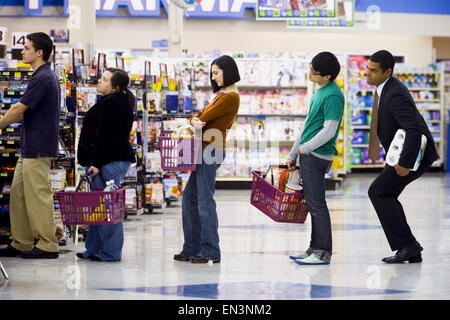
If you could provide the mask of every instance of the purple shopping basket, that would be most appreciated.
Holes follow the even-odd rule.
[[[307,217],[308,212],[304,196],[303,191],[295,193],[286,193],[279,190],[263,178],[261,171],[252,171],[253,176],[251,198],[251,204],[261,211],[276,222],[297,223],[304,223]]]
[[[171,137],[172,131],[161,131],[159,138],[159,146],[161,158],[161,168],[166,171],[195,171],[197,162],[198,153],[201,148],[202,141],[201,137]]]
[[[125,191],[127,187],[123,186],[113,191],[74,192],[67,192],[61,191],[55,193],[58,199],[60,208],[62,221],[64,225],[93,225],[116,224],[124,219],[125,207]]]

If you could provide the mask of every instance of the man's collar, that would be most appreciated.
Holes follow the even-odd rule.
[[[39,67],[34,71],[33,75],[44,69],[50,68],[50,62],[47,62],[45,63]]]
[[[390,78],[386,79],[386,81],[385,81],[376,88],[378,96],[381,97],[382,91],[385,85],[389,80],[392,77],[388,77]]]

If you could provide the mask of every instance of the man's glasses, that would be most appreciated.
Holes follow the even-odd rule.
[[[319,75],[320,77],[321,73],[314,70],[311,62],[309,65],[311,73],[311,75]]]

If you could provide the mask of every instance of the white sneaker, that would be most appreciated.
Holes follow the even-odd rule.
[[[309,256],[313,253],[313,249],[309,248],[308,249],[308,250],[302,254],[297,256],[292,255],[288,257],[290,258],[290,259],[295,261],[295,260],[307,258]]]
[[[312,254],[307,257],[302,259],[299,259],[295,260],[296,263],[302,265],[322,265],[329,264],[330,262],[319,259],[315,254]]]

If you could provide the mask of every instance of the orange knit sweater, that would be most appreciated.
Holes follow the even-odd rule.
[[[211,143],[225,147],[226,145],[226,140],[227,130],[230,129],[237,115],[240,103],[240,97],[238,93],[234,92],[229,92],[227,93],[220,93],[214,98],[212,102],[201,111],[193,115],[189,120],[189,123],[192,118],[197,117],[207,124],[202,128],[203,138],[203,142]],[[223,141],[215,141],[217,140],[215,136],[214,131],[210,131],[213,136],[204,133],[209,129],[219,129],[222,135]],[[220,136],[216,137],[220,140]]]

